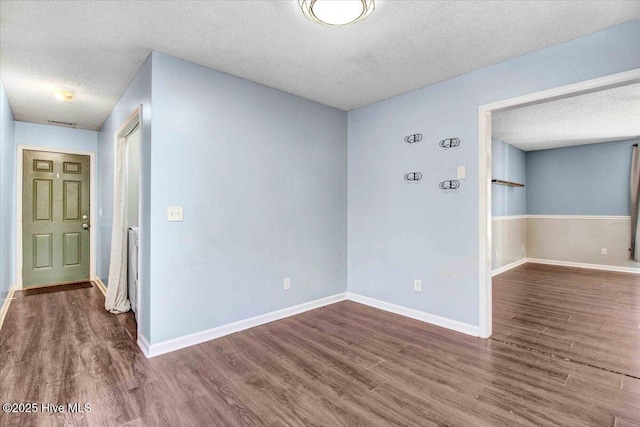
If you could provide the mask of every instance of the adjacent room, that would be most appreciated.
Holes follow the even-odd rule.
[[[640,84],[630,84],[498,112],[492,118],[492,221],[493,329],[491,339],[525,347],[585,364],[636,377],[640,376],[640,333],[637,301],[640,295],[636,275],[640,273],[640,257],[633,255],[637,217],[638,172],[640,133]]]
[[[0,425],[129,426],[640,426],[640,148],[640,1],[401,1],[379,0],[181,1],[1,1],[0,6],[0,402]]]

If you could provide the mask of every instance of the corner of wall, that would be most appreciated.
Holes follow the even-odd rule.
[[[15,223],[15,202],[16,198],[15,183],[15,165],[16,161],[15,144],[15,119],[3,85],[0,80],[0,299],[6,299],[9,292],[15,282],[16,273],[15,260],[15,240],[16,236]]]
[[[97,166],[98,170],[98,206],[102,213],[98,218],[98,236],[96,260],[96,277],[108,286],[108,276],[110,256],[111,228],[113,209],[113,202],[114,136],[120,126],[130,114],[142,104],[141,158],[145,160],[141,164],[142,184],[140,197],[142,202],[140,232],[140,289],[140,333],[149,338],[150,308],[149,257],[150,213],[149,208],[150,186],[151,129],[152,67],[153,51],[145,59],[98,132]]]

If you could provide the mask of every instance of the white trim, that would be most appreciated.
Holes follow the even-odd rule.
[[[494,112],[523,106],[537,104],[580,94],[587,93],[599,90],[621,86],[633,83],[640,82],[640,68],[636,68],[631,70],[575,83],[537,92],[511,98],[483,105],[479,107],[488,112]]]
[[[479,305],[479,337],[488,338],[492,335],[492,282],[491,277],[492,261],[492,183],[491,122],[491,112],[483,110],[481,106],[479,110],[479,188]]]
[[[103,295],[104,296],[106,297],[106,287],[99,277],[95,277],[97,278],[94,278],[94,282]]]
[[[492,221],[504,220],[508,220],[525,219],[529,216],[526,215],[516,215],[512,216],[494,216],[490,219],[492,219]]]
[[[487,338],[491,335],[492,319],[491,252],[491,191],[490,187],[491,173],[491,113],[508,109],[518,106],[531,105],[552,100],[608,88],[629,84],[640,81],[640,68],[627,71],[550,89],[479,106],[478,111],[479,137],[478,141],[479,159],[479,291],[479,315],[480,337]]]
[[[585,215],[526,215],[526,219],[548,219],[571,220],[624,220],[629,221],[631,216],[607,216]]]
[[[523,258],[519,260],[503,266],[493,270],[492,273],[492,277],[517,267],[526,263],[528,259],[524,258]]]
[[[139,347],[143,353],[146,358],[154,357],[150,354],[150,345],[148,340],[139,332],[138,331],[137,338],[137,343]]]
[[[526,262],[530,263],[550,265],[570,267],[580,268],[584,269],[601,270],[608,271],[629,273],[636,274],[640,274],[640,268],[627,267],[606,265],[575,262],[530,258],[526,258]]]
[[[0,330],[1,330],[4,323],[4,321],[8,312],[11,302],[14,298],[15,288],[14,286],[10,286],[8,293],[1,308],[0,309]]]
[[[22,290],[23,286],[23,268],[22,221],[23,169],[23,151],[28,150],[68,154],[89,156],[91,173],[90,174],[90,255],[89,280],[94,280],[96,276],[96,239],[97,221],[96,178],[97,172],[95,158],[97,153],[90,151],[85,151],[25,145],[16,145],[16,157],[16,216],[15,220],[16,224],[16,281],[15,290]]]
[[[378,309],[393,313],[452,330],[472,336],[479,337],[480,331],[477,326],[442,317],[432,314],[413,309],[408,308],[368,297],[361,295],[348,292],[346,299],[359,303]]]
[[[137,125],[142,123],[142,119],[141,115],[142,111],[142,104],[140,104],[122,123],[118,129],[115,133],[115,137],[125,137],[129,135],[133,131]]]
[[[138,331],[138,344],[147,358],[153,357],[191,346],[268,323],[328,305],[343,301],[347,299],[347,292],[338,294],[279,310],[254,317],[184,336],[154,344],[149,344],[143,337]]]

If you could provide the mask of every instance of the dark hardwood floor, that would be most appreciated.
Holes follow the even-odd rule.
[[[528,263],[493,278],[493,338],[528,347],[576,361],[640,378],[640,275],[535,264]]]
[[[0,402],[91,403],[90,414],[0,414],[0,425],[173,426],[502,426],[640,426],[640,380],[491,340],[478,339],[351,302],[343,302],[148,360],[135,345],[135,325],[131,315],[112,315],[104,312],[102,294],[95,288],[23,297],[13,301],[0,336]]]

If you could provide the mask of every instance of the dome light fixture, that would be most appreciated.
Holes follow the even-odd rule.
[[[59,100],[64,101],[66,102],[71,101],[75,98],[75,93],[73,90],[69,89],[59,88],[54,91],[54,97]]]
[[[299,5],[303,14],[310,20],[328,26],[341,26],[351,24],[362,20],[369,16],[375,8],[374,0],[298,0]]]

